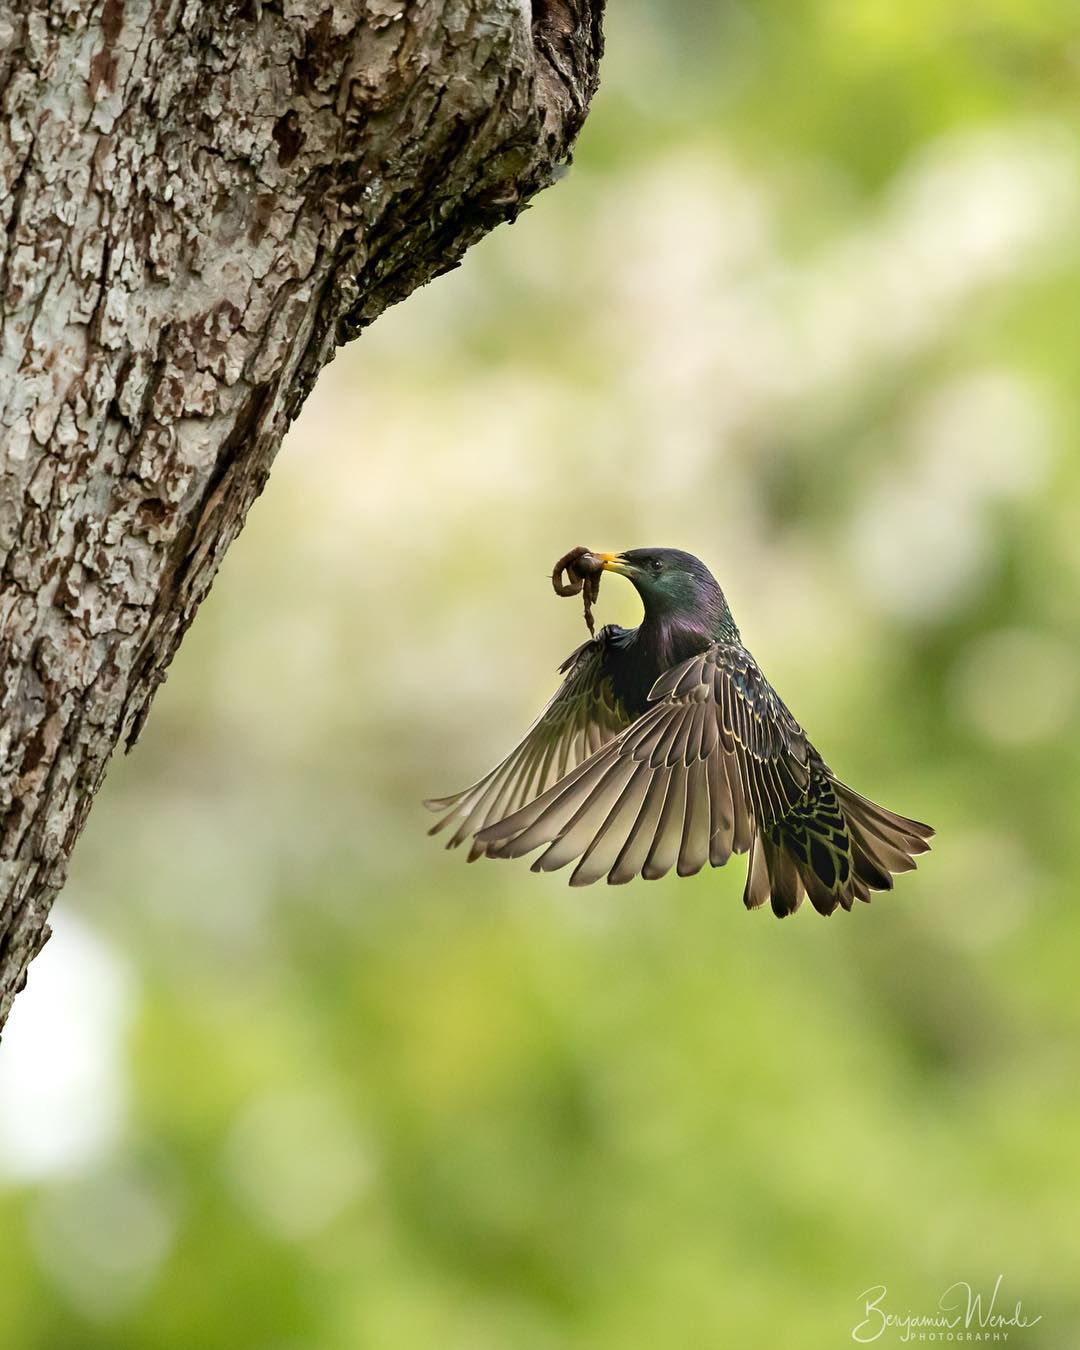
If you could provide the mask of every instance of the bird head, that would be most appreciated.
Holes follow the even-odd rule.
[[[603,571],[611,571],[627,577],[636,588],[642,600],[647,618],[662,619],[684,618],[695,619],[718,617],[728,614],[727,605],[720,587],[704,564],[694,556],[681,550],[662,548],[641,548],[618,553],[600,553],[593,555],[599,562]]]

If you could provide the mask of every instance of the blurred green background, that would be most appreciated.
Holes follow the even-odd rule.
[[[1080,15],[1065,0],[757,0],[752,4],[620,0],[610,14],[603,84],[569,178],[343,352],[321,379],[174,667],[135,755],[114,765],[0,1055],[0,1344],[24,1349],[613,1350],[850,1345],[864,1289],[884,1283],[889,1311],[928,1313],[958,1279],[1042,1319],[1007,1343],[1034,1350],[1080,1345],[1080,995],[1080,618]],[[742,863],[689,880],[576,892],[519,864],[466,864],[428,839],[420,798],[470,782],[511,744],[552,689],[559,660],[584,637],[579,607],[554,598],[546,574],[555,556],[580,541],[599,548],[680,545],[713,565],[754,653],[843,778],[940,829],[934,854],[889,897],[826,922],[807,908],[785,924],[741,908]],[[609,579],[600,618],[636,622],[631,588]]]

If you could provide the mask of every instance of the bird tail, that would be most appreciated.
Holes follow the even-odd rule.
[[[781,821],[755,833],[751,845],[744,904],[752,909],[770,900],[774,913],[781,917],[796,911],[805,893],[819,913],[830,915],[838,906],[850,911],[855,898],[869,904],[871,891],[892,889],[892,876],[915,868],[915,857],[929,850],[933,828],[873,803],[833,777],[822,761],[812,760],[810,780],[805,798]]]

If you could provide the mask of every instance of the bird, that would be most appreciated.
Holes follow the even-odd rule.
[[[469,860],[518,858],[541,849],[531,870],[547,873],[574,863],[571,886],[659,878],[673,870],[682,877],[725,864],[733,854],[749,854],[743,900],[749,910],[768,903],[779,918],[795,913],[805,896],[822,916],[893,887],[893,875],[912,870],[934,834],[932,827],[878,805],[838,780],[744,645],[724,594],[706,565],[688,552],[669,548],[637,548],[619,553],[582,552],[581,574],[612,572],[631,581],[644,607],[643,621],[634,629],[608,624],[570,654],[559,669],[564,681],[515,749],[478,781],[458,793],[424,803],[441,816],[429,833],[450,830],[448,849],[470,841]]]

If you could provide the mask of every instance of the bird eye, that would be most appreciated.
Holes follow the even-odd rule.
[[[661,559],[657,558],[650,559],[650,565],[651,569],[654,573],[658,573],[662,570],[663,566]]]

